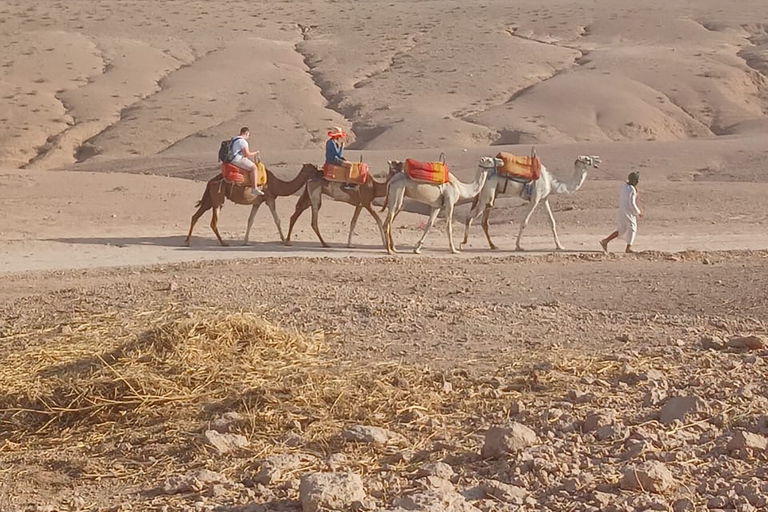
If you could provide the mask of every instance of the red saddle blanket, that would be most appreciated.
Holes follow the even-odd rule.
[[[363,185],[367,182],[369,174],[369,165],[363,162],[354,162],[350,170],[343,166],[339,166],[327,163],[323,165],[323,175],[326,180],[336,182],[340,182]]]
[[[503,152],[499,152],[496,157],[503,161],[504,165],[498,169],[498,174],[502,176],[506,176],[520,179],[528,181],[534,181],[540,178],[541,174],[541,160],[537,157],[525,156],[518,156]]]
[[[221,173],[226,181],[240,185],[247,186],[252,186],[250,173],[241,169],[230,163],[221,163]],[[263,186],[267,181],[267,175],[265,166],[260,162],[256,163],[257,168],[256,172],[257,186]]]
[[[423,162],[412,159],[406,159],[405,164],[405,170],[411,179],[427,183],[438,184],[442,184],[448,182],[449,176],[449,168],[444,162]]]

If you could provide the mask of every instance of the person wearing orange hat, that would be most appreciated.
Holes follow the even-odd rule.
[[[326,154],[325,163],[332,165],[345,167],[348,171],[352,168],[353,164],[344,158],[343,154],[344,144],[343,138],[344,140],[347,134],[340,127],[333,127],[335,128],[327,132],[328,140],[326,143]],[[342,187],[345,189],[354,189],[356,185],[347,183]]]

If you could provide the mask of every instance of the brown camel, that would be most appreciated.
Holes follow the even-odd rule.
[[[237,204],[244,205],[253,205],[248,221],[248,227],[244,243],[248,245],[248,236],[257,211],[265,201],[271,212],[282,241],[285,242],[275,204],[276,198],[293,195],[311,178],[319,172],[316,166],[309,164],[304,164],[298,174],[290,181],[283,181],[276,177],[271,171],[267,170],[267,183],[262,189],[265,195],[257,196],[245,191],[246,187],[234,185],[225,182],[221,174],[209,180],[202,198],[196,205],[198,209],[192,217],[189,232],[184,245],[189,246],[192,232],[197,221],[207,210],[212,209],[211,228],[222,246],[230,245],[222,240],[217,227],[219,211],[227,199]]]
[[[295,223],[305,210],[311,206],[312,210],[311,226],[318,237],[323,247],[329,247],[320,234],[318,223],[318,214],[321,207],[323,194],[328,196],[337,201],[345,202],[356,207],[350,225],[347,247],[352,247],[352,239],[357,221],[362,210],[366,209],[376,222],[384,243],[384,234],[382,220],[372,208],[372,203],[375,198],[385,198],[389,181],[395,174],[391,169],[384,182],[378,182],[371,176],[367,182],[350,190],[345,190],[342,183],[329,181],[324,178],[315,179],[308,181],[304,192],[296,203],[295,211],[290,219],[289,230],[285,244],[291,246],[291,236]]]

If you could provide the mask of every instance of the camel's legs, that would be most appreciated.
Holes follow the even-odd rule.
[[[489,220],[491,208],[490,206],[487,206],[483,212],[482,225],[484,231],[488,241],[489,245],[492,250],[497,250],[498,248],[492,241],[489,232]]]
[[[434,224],[438,214],[441,209],[440,207],[432,208],[432,209],[423,234],[419,241],[417,243],[413,250],[414,254],[419,254],[426,238],[430,230]]]
[[[550,204],[548,198],[545,198],[543,202],[546,210],[549,216],[550,223],[553,235],[557,250],[563,251],[564,249],[560,242],[556,229],[556,224]]]
[[[247,227],[244,239],[244,245],[249,245],[249,237],[255,217],[263,201],[258,201],[252,205],[252,209],[249,216],[247,223]]]
[[[320,209],[322,205],[322,193],[316,198],[309,197],[312,202],[311,215],[311,226],[321,243],[324,248],[328,248],[329,246],[324,240],[319,230],[318,219],[319,215],[318,214]]]
[[[350,225],[347,247],[352,247],[352,240],[355,227],[359,216],[362,210],[363,206],[357,205],[354,212]]]
[[[460,246],[464,246],[468,241],[469,231],[472,223],[479,213],[479,203],[476,197],[465,222],[464,234],[463,239]]]
[[[185,246],[189,246],[192,233],[195,226],[200,217],[209,209],[210,209],[210,205],[203,202],[196,212],[192,216],[190,228],[188,234],[184,243]]]
[[[267,198],[266,201],[267,204],[273,217],[273,219],[278,230],[281,241],[285,244],[286,239],[282,231],[280,220],[276,208],[276,203],[274,198]]]
[[[229,244],[223,241],[221,237],[217,227],[218,219],[218,213],[222,206],[212,208],[212,219],[210,225],[216,236],[222,246],[228,246]]]
[[[370,204],[365,207],[367,210],[375,220],[379,229],[383,244],[386,246],[386,240],[381,218],[378,215],[373,209]]]
[[[523,231],[527,226],[529,222],[531,217],[538,205],[539,200],[532,200],[529,207],[528,211],[522,223],[521,224],[516,242],[516,251],[523,251],[520,243]]]
[[[455,205],[452,201],[447,201],[445,209],[446,209],[446,213],[447,231],[450,249],[453,254],[458,254],[460,251],[455,248],[453,237],[453,218]]]
[[[388,218],[390,219],[388,226],[388,253],[396,253],[397,251],[394,242],[392,232],[392,226],[398,214],[403,207],[405,192],[405,188],[397,191],[390,201],[390,205],[388,214]]]
[[[290,219],[288,235],[287,235],[285,243],[287,245],[291,245],[291,239],[292,231],[296,222],[301,215],[305,210],[311,206],[310,198],[307,189],[305,189],[295,206],[295,210]]]

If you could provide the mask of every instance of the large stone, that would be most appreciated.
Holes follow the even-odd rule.
[[[505,503],[509,503],[518,505],[522,505],[529,493],[526,489],[494,480],[487,480],[480,485],[487,495]]]
[[[588,415],[583,425],[583,431],[586,433],[590,432],[595,431],[605,426],[612,425],[614,422],[614,418],[609,415],[602,413],[595,412]]]
[[[361,477],[353,473],[312,473],[302,476],[299,491],[303,512],[317,512],[323,510],[348,511],[360,503],[366,500],[366,495]]]
[[[706,405],[700,398],[694,395],[685,397],[674,397],[670,398],[661,410],[659,414],[660,423],[669,424],[676,420],[684,421],[689,414],[706,410]]]
[[[703,348],[708,349],[720,350],[724,348],[725,344],[723,340],[717,336],[711,335],[705,335],[700,338],[700,342]]]
[[[487,431],[481,453],[484,458],[497,458],[509,453],[513,453],[534,445],[539,443],[539,438],[533,430],[526,426],[517,422],[513,422],[508,428],[498,427],[492,428]]]
[[[636,466],[630,467],[626,470],[620,483],[621,488],[627,490],[635,490],[651,492],[662,494],[675,488],[676,484],[674,477],[667,467],[663,463],[656,461],[649,461]]]
[[[357,425],[345,430],[342,435],[346,440],[355,442],[373,444],[379,444],[383,445],[390,444],[404,444],[406,440],[402,435],[380,427]]]
[[[225,454],[248,446],[249,444],[248,440],[243,435],[230,433],[222,434],[215,430],[207,430],[204,434],[205,440],[221,454]]]
[[[743,431],[737,431],[727,445],[728,451],[733,451],[743,449],[749,449],[755,451],[764,451],[768,450],[768,438],[761,435]]]
[[[728,347],[741,349],[758,350],[765,348],[766,344],[765,340],[759,336],[753,335],[751,336],[736,336],[729,339],[728,343]]]

